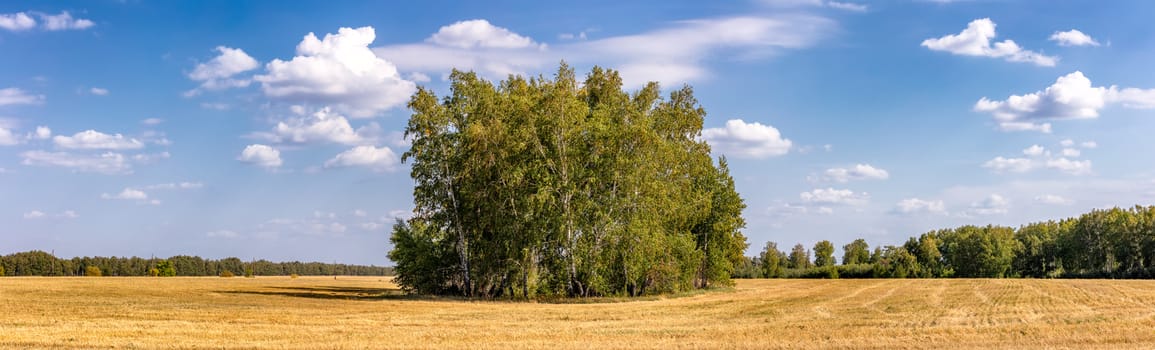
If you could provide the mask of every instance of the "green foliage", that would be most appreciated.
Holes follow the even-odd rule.
[[[815,265],[819,267],[826,267],[835,265],[834,251],[835,249],[833,244],[827,240],[823,240],[816,243],[813,249],[815,256]]]
[[[450,95],[440,98],[422,87],[410,100],[411,116],[405,133],[413,145],[401,158],[410,164],[414,186],[414,218],[394,226],[390,259],[397,264],[398,284],[413,293],[500,297],[638,295],[671,292],[729,284],[738,267],[748,263],[742,254],[748,244],[739,230],[746,225],[740,214],[746,205],[738,195],[724,158],[715,166],[706,143],[699,139],[705,114],[688,86],[674,91],[664,100],[656,83],[631,93],[623,90],[619,73],[595,67],[581,83],[564,63],[552,79],[513,77],[495,84],[470,73],[455,71],[450,75]]]
[[[787,263],[787,267],[791,269],[805,269],[811,267],[810,256],[810,252],[801,244],[797,244],[792,249],[789,255]]]
[[[762,276],[766,278],[775,278],[783,276],[787,261],[786,255],[777,248],[777,244],[774,242],[767,242],[760,256]]]
[[[176,270],[172,262],[168,260],[162,260],[157,263],[156,268],[158,271],[158,276],[163,277],[169,277],[176,276]]]
[[[851,243],[844,246],[843,247],[844,254],[842,260],[842,265],[852,265],[869,263],[871,257],[870,248],[864,239],[857,239]]]
[[[102,273],[100,268],[96,266],[87,266],[85,269],[85,276],[92,277],[98,277],[102,276]]]

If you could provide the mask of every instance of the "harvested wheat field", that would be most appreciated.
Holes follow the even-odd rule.
[[[672,298],[586,303],[480,302],[402,297],[387,278],[365,277],[263,278],[4,278],[0,279],[0,347],[11,348],[598,348],[977,348],[1155,348],[1155,281],[1056,280],[739,280],[735,289]]]

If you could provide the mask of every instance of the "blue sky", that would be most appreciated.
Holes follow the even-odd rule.
[[[872,244],[897,244],[928,230],[967,224],[1018,224],[1077,215],[1090,209],[1155,203],[1155,140],[1148,136],[1155,127],[1155,27],[1148,25],[1155,3],[1144,1],[901,1],[758,0],[726,2],[673,1],[568,3],[540,2],[177,2],[112,1],[0,2],[0,253],[40,249],[62,256],[206,256],[387,264],[388,225],[411,208],[411,179],[397,157],[408,148],[400,133],[409,115],[403,104],[418,85],[446,92],[445,75],[455,66],[497,80],[509,74],[550,74],[563,59],[582,72],[595,65],[619,69],[630,89],[653,80],[668,88],[691,84],[707,113],[703,135],[717,155],[727,155],[746,209],[751,256],[769,239],[783,247],[826,239],[840,246],[862,237]]]

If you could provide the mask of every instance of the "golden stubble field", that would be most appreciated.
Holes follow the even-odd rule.
[[[102,278],[0,278],[0,348],[288,348],[311,349],[465,348],[474,349],[534,348],[833,348],[862,349],[929,348],[965,349],[970,348],[1155,348],[1155,281],[1057,280],[739,280],[735,289],[673,298],[574,304],[402,298],[388,278],[362,277],[162,278]]]

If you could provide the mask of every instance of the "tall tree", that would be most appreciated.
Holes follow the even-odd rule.
[[[836,262],[834,256],[834,246],[829,240],[823,240],[816,243],[813,249],[815,257],[815,266],[822,267],[833,266]]]

